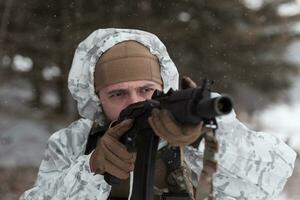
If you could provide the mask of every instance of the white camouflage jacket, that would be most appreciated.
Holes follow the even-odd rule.
[[[178,71],[170,58],[164,45],[155,35],[144,31],[123,29],[99,29],[91,34],[88,38],[81,42],[76,50],[68,80],[68,85],[73,97],[78,102],[78,110],[82,118],[74,122],[68,127],[53,134],[49,139],[43,160],[40,166],[37,179],[34,187],[25,192],[19,199],[24,200],[59,200],[74,199],[97,200],[107,200],[112,186],[106,183],[102,175],[93,175],[90,170],[89,161],[90,155],[84,155],[85,148],[89,132],[94,121],[100,124],[104,124],[104,116],[101,109],[100,102],[94,91],[94,80],[93,75],[96,62],[103,53],[117,43],[127,40],[135,40],[149,48],[150,52],[158,57],[161,65],[161,74],[163,82],[163,88],[166,93],[170,88],[178,89]],[[217,157],[219,164],[218,170],[214,177],[213,183],[214,199],[219,200],[274,200],[282,190],[288,178],[292,174],[296,153],[283,142],[272,135],[250,130],[237,119],[234,112],[228,115],[217,119],[219,128],[216,132],[220,147]],[[197,185],[197,179],[202,169],[203,148],[201,144],[197,150],[191,147],[185,147],[185,157],[195,175],[193,182]]]

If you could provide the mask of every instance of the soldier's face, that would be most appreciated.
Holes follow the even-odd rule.
[[[140,80],[138,81],[133,81],[123,82],[115,84],[110,85],[100,90],[98,95],[102,103],[102,107],[105,114],[108,120],[111,121],[117,119],[121,111],[129,105],[138,102],[143,101],[147,99],[151,99],[152,94],[156,89],[162,91],[162,86],[156,82],[145,80]]]

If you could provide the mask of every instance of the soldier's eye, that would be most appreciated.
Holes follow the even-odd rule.
[[[112,93],[109,95],[110,98],[121,97],[125,95],[125,93],[121,91],[117,91]]]
[[[142,88],[141,91],[143,93],[151,92],[155,90],[154,89],[149,87],[145,87],[147,88]]]

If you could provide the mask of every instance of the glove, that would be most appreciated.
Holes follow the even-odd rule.
[[[136,158],[136,153],[127,151],[126,146],[122,144],[119,140],[121,136],[131,128],[133,124],[133,120],[129,119],[130,120],[125,120],[119,124],[113,127],[108,129],[102,137],[97,141],[97,145],[94,151],[91,156],[90,161],[91,171],[97,174],[102,174],[102,175],[106,172],[118,178],[123,180],[128,179],[131,170],[133,171]]]
[[[169,111],[165,110],[153,109],[151,115],[148,120],[151,127],[158,136],[163,139],[167,141],[170,145],[175,146],[185,146],[191,144],[199,138],[204,132],[202,128],[203,126],[203,121],[197,125],[183,125],[177,122]],[[196,84],[188,77],[183,77],[182,82],[182,88],[195,88]]]
[[[190,144],[197,140],[198,138],[202,133],[202,127],[203,123],[201,123],[197,125],[182,125],[177,122],[169,111],[165,110],[153,109],[151,113],[151,118],[150,116],[148,120],[151,127],[154,131],[156,135],[165,140],[171,145],[174,146],[185,146]]]

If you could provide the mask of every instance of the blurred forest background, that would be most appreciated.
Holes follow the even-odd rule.
[[[252,128],[273,131],[274,124],[287,124],[283,130],[293,126],[286,135],[280,135],[288,144],[296,138],[295,134],[300,130],[298,123],[300,117],[290,105],[295,105],[298,110],[300,83],[300,59],[299,55],[300,51],[300,1],[294,0],[144,0],[92,0],[88,1],[76,0],[28,0],[24,1],[8,0],[0,0],[0,170],[0,199],[17,199],[20,194],[33,185],[47,140],[51,133],[65,126],[78,117],[75,105],[67,89],[67,78],[76,46],[93,31],[99,28],[132,28],[145,30],[154,33],[165,43],[171,57],[176,64],[181,74],[189,75],[199,84],[204,77],[215,80],[214,90],[232,95],[235,101],[235,109],[239,118]],[[300,194],[296,187],[300,182],[299,161],[297,161],[297,167],[281,198],[286,199],[300,199]],[[283,117],[282,113],[288,113],[280,123],[273,117],[277,116]],[[297,151],[298,143],[294,143],[293,148]],[[269,108],[267,115],[261,112]],[[270,105],[279,105],[270,109]],[[274,120],[269,123],[266,118]],[[271,112],[280,109],[275,113]]]

